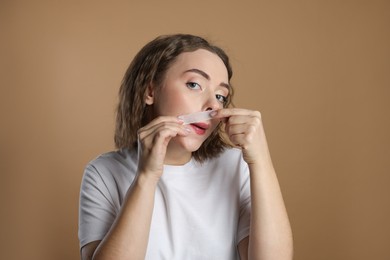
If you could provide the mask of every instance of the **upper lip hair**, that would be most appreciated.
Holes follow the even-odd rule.
[[[201,128],[207,130],[209,128],[210,124],[202,122],[198,122],[196,123],[192,123],[192,125],[194,125],[199,128]]]

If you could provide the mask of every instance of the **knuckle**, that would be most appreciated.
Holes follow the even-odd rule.
[[[258,124],[259,123],[254,123],[250,125],[248,129],[248,133],[254,133],[256,131]]]
[[[156,138],[158,138],[165,137],[166,133],[166,130],[165,129],[161,129],[163,130],[159,131],[155,134]]]
[[[251,143],[252,139],[252,135],[246,135],[244,138],[245,143]]]
[[[257,130],[260,126],[261,124],[261,120],[258,118],[254,118],[248,123],[247,127],[248,131],[252,132],[257,131]]]
[[[253,113],[255,117],[260,118],[261,118],[261,113],[258,111],[254,111]]]
[[[156,136],[159,138],[164,138],[168,137],[171,133],[172,132],[169,128],[166,128],[162,129],[156,133]]]
[[[138,139],[143,139],[145,135],[143,129],[142,128],[137,131],[137,135]]]

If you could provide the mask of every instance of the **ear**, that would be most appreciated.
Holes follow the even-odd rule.
[[[154,102],[154,97],[155,93],[154,88],[151,84],[147,87],[145,94],[145,103],[148,105],[152,105]]]

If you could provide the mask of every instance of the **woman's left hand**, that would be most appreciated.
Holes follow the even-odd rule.
[[[249,164],[254,164],[263,166],[267,166],[264,164],[271,164],[271,161],[264,131],[260,112],[245,109],[235,108],[226,108],[224,109],[218,110],[214,118],[220,118],[225,124],[225,131],[232,143],[237,147],[242,149],[244,160]]]

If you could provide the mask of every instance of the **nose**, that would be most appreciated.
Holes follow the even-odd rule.
[[[210,93],[208,96],[206,101],[204,105],[204,111],[215,110],[220,109],[222,106],[221,102],[217,100],[215,93]]]

